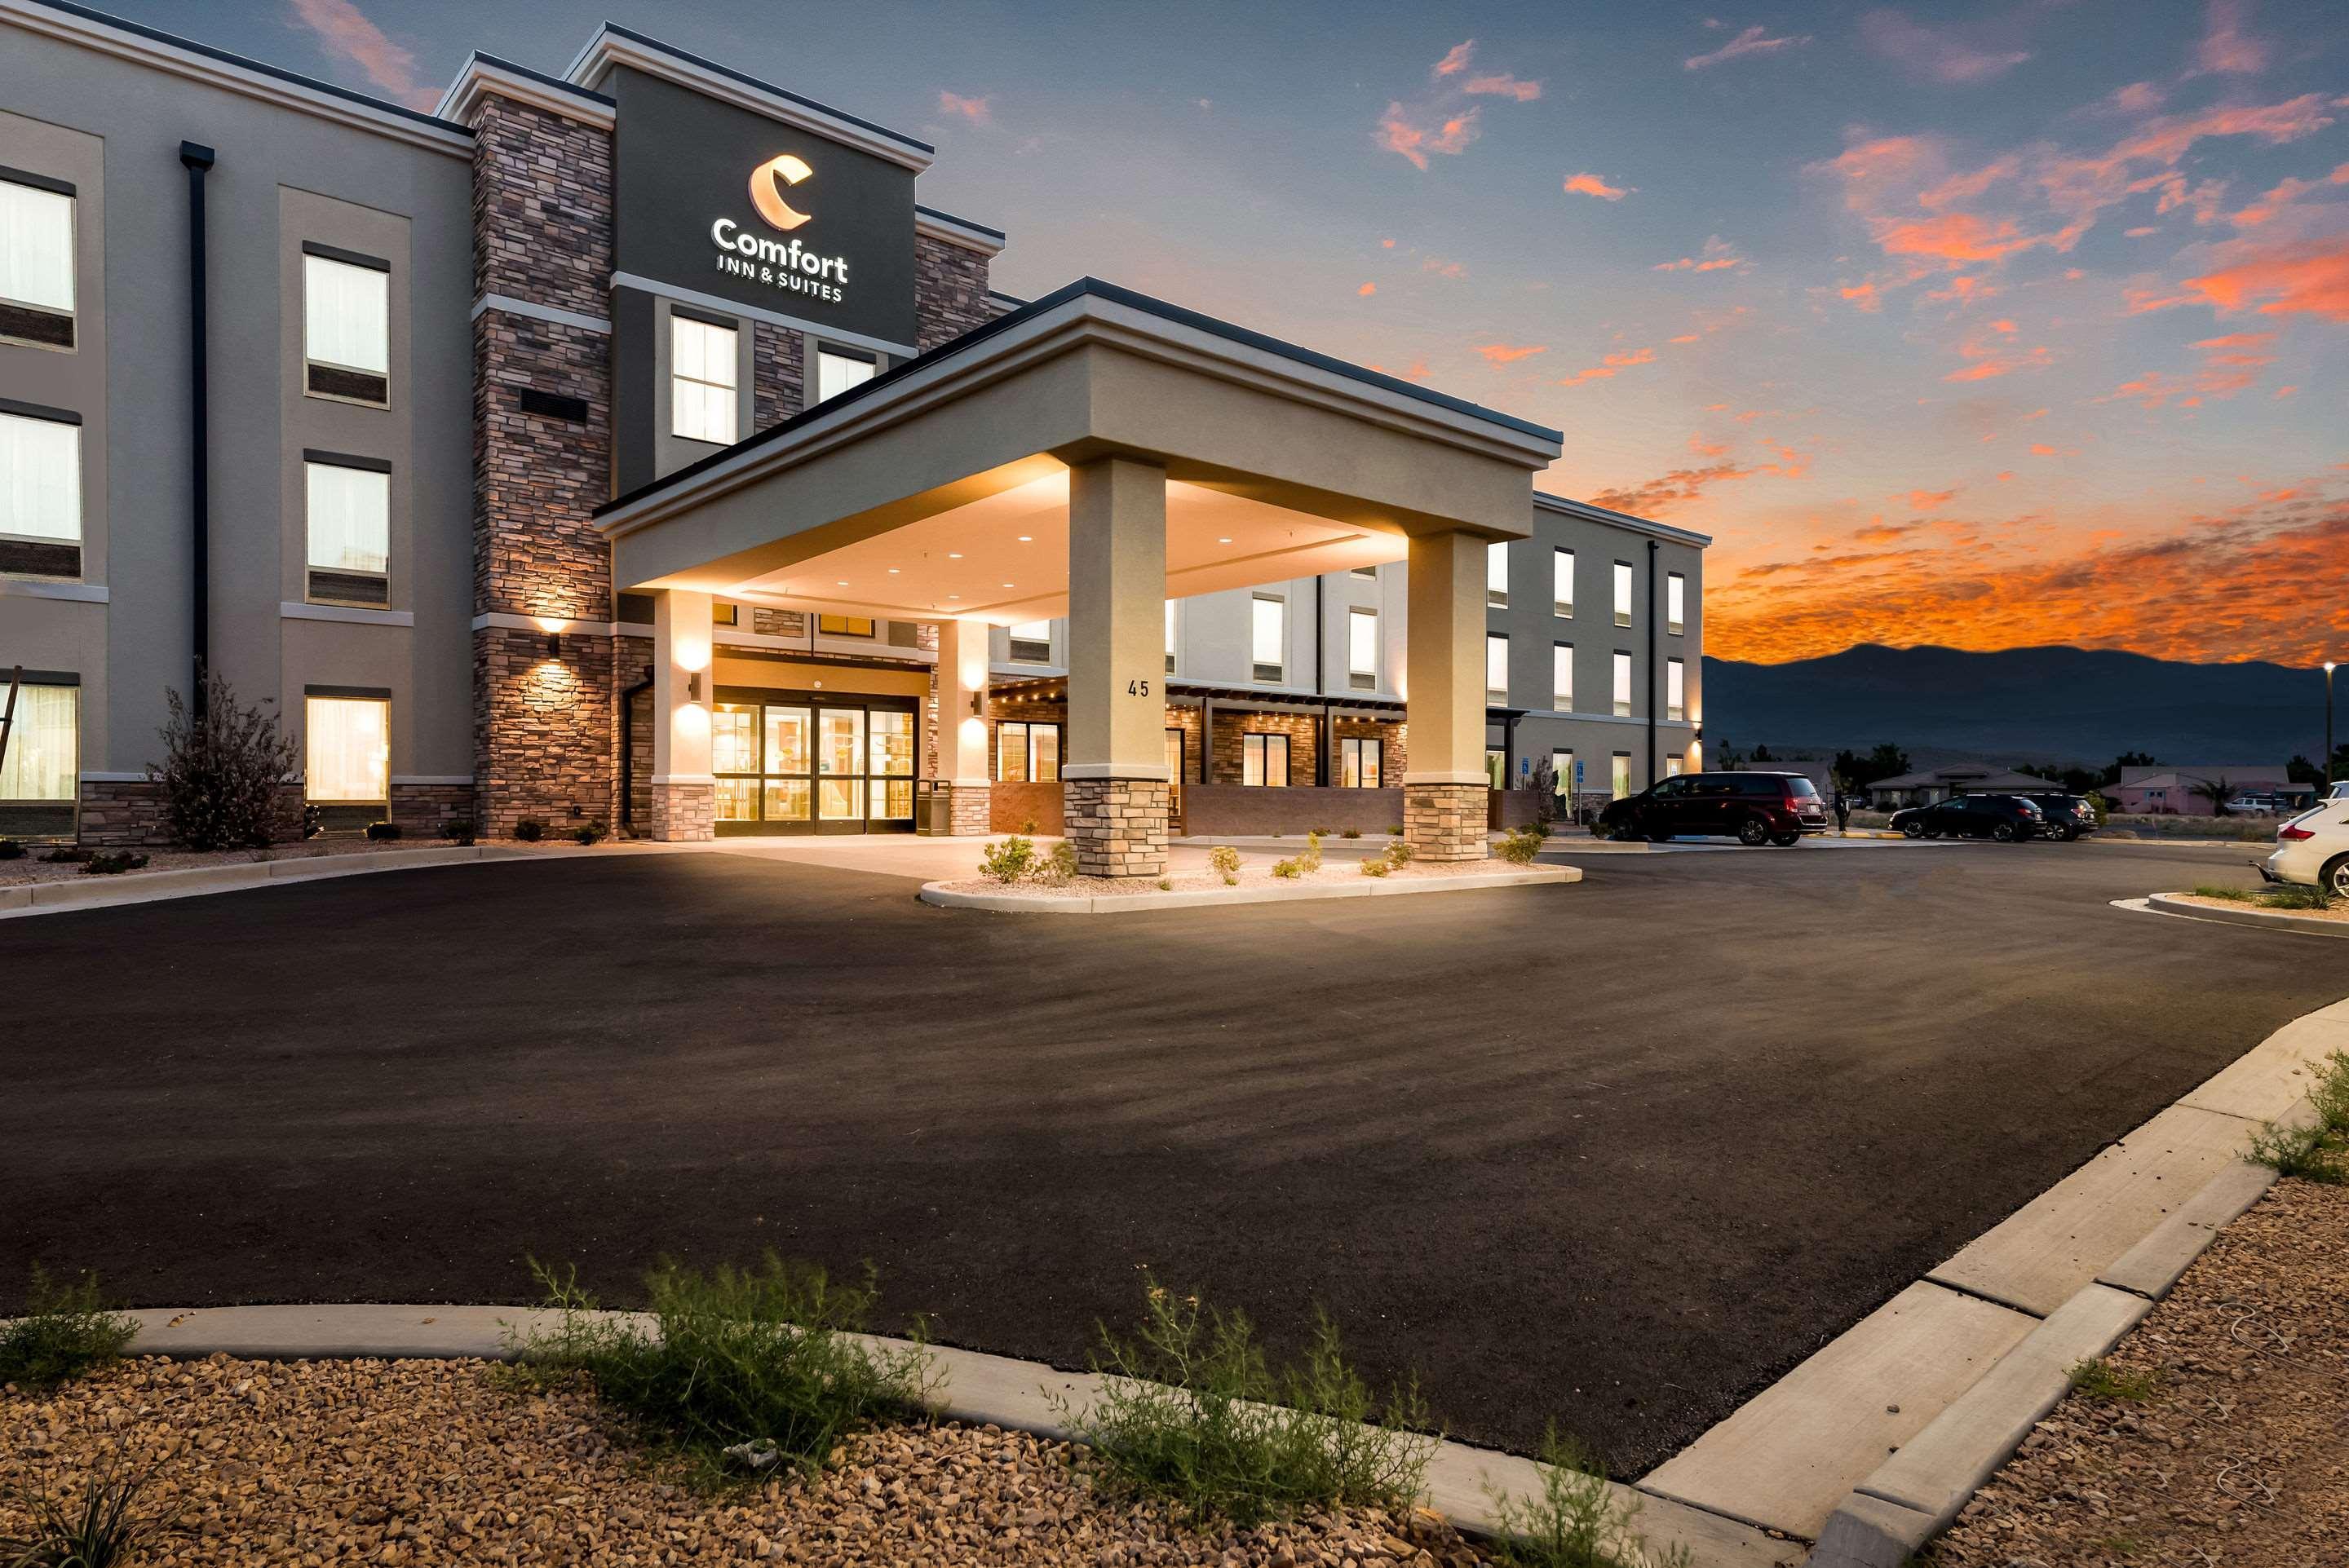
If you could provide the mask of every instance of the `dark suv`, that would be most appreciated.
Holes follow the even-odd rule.
[[[1768,843],[1792,847],[1804,834],[1825,833],[1830,819],[1813,780],[1800,774],[1726,771],[1687,774],[1664,779],[1638,794],[1609,802],[1599,814],[1597,831],[1618,840],[1663,840],[1679,836],[1733,836],[1750,847]]]
[[[2024,797],[2039,808],[2044,819],[2043,834],[2053,839],[2068,841],[2096,831],[2098,824],[2094,807],[2085,797],[2067,793],[2035,793]]]
[[[1909,838],[1985,837],[2002,841],[2023,841],[2045,830],[2045,820],[2038,806],[2023,797],[2008,795],[1958,796],[1937,803],[1909,808],[1893,813],[1889,824]]]

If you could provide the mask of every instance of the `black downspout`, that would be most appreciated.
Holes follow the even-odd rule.
[[[1647,614],[1650,629],[1650,685],[1647,722],[1649,788],[1657,782],[1659,768],[1657,729],[1658,696],[1661,670],[1661,648],[1657,618],[1657,573],[1660,548],[1657,541],[1650,540],[1647,544],[1648,555]]]
[[[622,828],[633,830],[633,696],[655,686],[653,666],[647,665],[644,677],[637,683],[625,689],[621,695],[620,725],[622,746],[622,784],[618,820]]]
[[[1212,751],[1212,696],[1203,693],[1201,699],[1201,730],[1202,734],[1197,783],[1204,786],[1211,783],[1210,769]]]
[[[1316,691],[1322,700],[1317,756],[1316,787],[1327,787],[1330,782],[1330,751],[1332,744],[1330,709],[1326,685],[1325,664],[1327,633],[1325,598],[1326,578],[1318,575],[1315,580],[1317,631],[1315,655]]]
[[[205,688],[209,659],[209,487],[208,338],[206,265],[206,174],[216,160],[212,148],[183,140],[178,157],[188,171],[190,207],[188,265],[190,326],[191,469],[192,601],[192,679],[191,711],[200,722],[206,715]]]

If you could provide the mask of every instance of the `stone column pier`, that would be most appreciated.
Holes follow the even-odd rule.
[[[1165,540],[1165,471],[1155,465],[1123,458],[1102,458],[1074,466],[1070,474],[1070,643],[1066,741],[1062,765],[1065,834],[1075,849],[1081,875],[1154,880],[1165,874],[1171,798],[1164,744],[1164,634]]]
[[[1487,540],[1462,530],[1413,536],[1409,541],[1407,582],[1408,768],[1404,777],[1404,836],[1417,857],[1435,862],[1485,859],[1489,779],[1485,763],[1485,577]]]
[[[939,706],[936,776],[932,789],[950,795],[951,836],[983,836],[991,830],[987,710],[991,627],[984,620],[956,618],[939,622],[937,678]]]
[[[667,590],[655,595],[653,723],[655,756],[650,789],[649,836],[665,841],[706,841],[714,838],[715,781],[711,772],[711,728],[713,623],[709,594]]]

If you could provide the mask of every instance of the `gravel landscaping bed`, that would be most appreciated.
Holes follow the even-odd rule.
[[[2169,1295],[2103,1363],[2127,1398],[2075,1390],[2031,1433],[2015,1460],[1972,1501],[1927,1559],[1941,1568],[2320,1568],[2349,1562],[2349,1312],[2342,1294],[2349,1275],[2349,1189],[2287,1180],[2225,1231]]]
[[[153,1471],[139,1509],[179,1522],[140,1553],[152,1565],[570,1563],[618,1567],[689,1563],[1034,1564],[1040,1568],[1137,1568],[1198,1563],[1240,1568],[1468,1568],[1485,1560],[1433,1514],[1347,1511],[1247,1530],[1185,1528],[1157,1508],[1102,1501],[1090,1490],[1086,1450],[1020,1433],[949,1424],[867,1431],[846,1443],[839,1463],[812,1483],[782,1478],[714,1496],[673,1485],[616,1438],[605,1412],[585,1392],[511,1392],[479,1361],[245,1362],[217,1356],[197,1363],[140,1358],[38,1397],[0,1390],[0,1538],[25,1526],[19,1498],[27,1487],[65,1493],[94,1471]]]
[[[2198,893],[2181,892],[2166,896],[2181,903],[2219,909],[2238,910],[2251,910],[2287,914],[2299,918],[2333,921],[2349,923],[2349,903],[2336,901],[2329,909],[2298,908],[2276,909],[2257,899],[2227,899],[2208,897]]]
[[[387,851],[446,847],[445,841],[378,843],[361,839],[312,840],[299,845],[283,845],[265,850],[240,850],[201,852],[163,849],[144,849],[135,851],[148,856],[148,864],[140,870],[114,874],[119,878],[155,872]],[[44,846],[28,846],[26,859],[0,861],[0,887],[85,878],[83,864],[77,862],[50,863],[40,858],[49,851]]]

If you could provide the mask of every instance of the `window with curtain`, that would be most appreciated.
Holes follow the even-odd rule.
[[[1576,781],[1574,778],[1575,754],[1571,749],[1552,749],[1551,763],[1554,793],[1562,800],[1569,801],[1575,790]]]
[[[1573,709],[1574,693],[1574,649],[1571,644],[1553,645],[1553,708],[1559,712],[1569,712]]]
[[[671,430],[676,437],[724,446],[737,439],[737,329],[671,313]]]
[[[1553,552],[1553,588],[1554,615],[1563,618],[1572,618],[1574,603],[1575,552],[1568,549],[1557,549]]]
[[[1673,720],[1681,720],[1685,718],[1685,665],[1682,660],[1675,658],[1668,661],[1666,669],[1665,717]]]
[[[997,778],[998,781],[1050,783],[1060,780],[1061,725],[1025,721],[1004,721],[997,726]]]
[[[1613,606],[1615,624],[1622,628],[1631,625],[1633,583],[1633,568],[1630,563],[1619,561],[1613,563]]]
[[[1045,620],[1013,624],[1008,629],[1009,662],[1029,664],[1050,665],[1051,657],[1050,638],[1050,621]]]
[[[816,402],[826,401],[873,378],[878,368],[874,359],[821,346],[816,353]]]
[[[1508,639],[1505,634],[1488,634],[1485,639],[1485,696],[1488,703],[1506,704],[1508,690]]]
[[[1262,787],[1288,787],[1290,782],[1290,758],[1289,737],[1282,734],[1245,734],[1243,738],[1243,785]]]
[[[1685,634],[1684,615],[1686,591],[1686,579],[1682,573],[1674,573],[1668,575],[1666,586],[1666,630],[1668,634],[1678,635]]]
[[[1278,682],[1284,679],[1287,650],[1286,603],[1278,597],[1259,595],[1253,598],[1251,614],[1252,678],[1260,682]]]
[[[78,545],[82,532],[80,475],[80,426],[67,421],[0,413],[0,539]],[[69,574],[79,573],[78,550],[67,570]],[[42,570],[36,565],[7,565],[0,570]],[[0,562],[13,561],[14,553],[0,548]]]
[[[71,686],[27,685],[20,689],[5,760],[0,760],[0,802],[68,802],[77,799],[78,688]],[[5,701],[5,677],[0,677],[0,705]]]
[[[1610,791],[1612,799],[1620,799],[1627,798],[1630,792],[1630,758],[1629,752],[1617,752],[1612,755],[1610,769]]]
[[[1620,717],[1631,716],[1632,711],[1632,657],[1628,652],[1616,651],[1612,658],[1612,703],[1614,715]]]
[[[385,472],[315,460],[305,463],[307,531],[308,596],[313,600],[380,606],[388,603],[389,475]]]
[[[306,799],[314,802],[371,803],[388,800],[388,701],[377,698],[354,698],[311,696],[305,701]]]
[[[74,346],[76,199],[69,186],[47,187],[0,178],[0,335],[48,347],[69,348]]]
[[[1486,603],[1492,607],[1506,607],[1508,601],[1508,545],[1505,542],[1488,542],[1486,577]]]
[[[1352,689],[1371,690],[1377,686],[1379,641],[1379,617],[1375,611],[1356,608],[1349,612],[1349,665],[1350,686]]]
[[[381,404],[388,401],[388,271],[317,254],[305,254],[305,338],[308,374],[305,385],[308,392],[347,400]]]
[[[1382,741],[1378,738],[1345,737],[1340,740],[1340,785],[1346,788],[1378,789],[1382,783]]]

